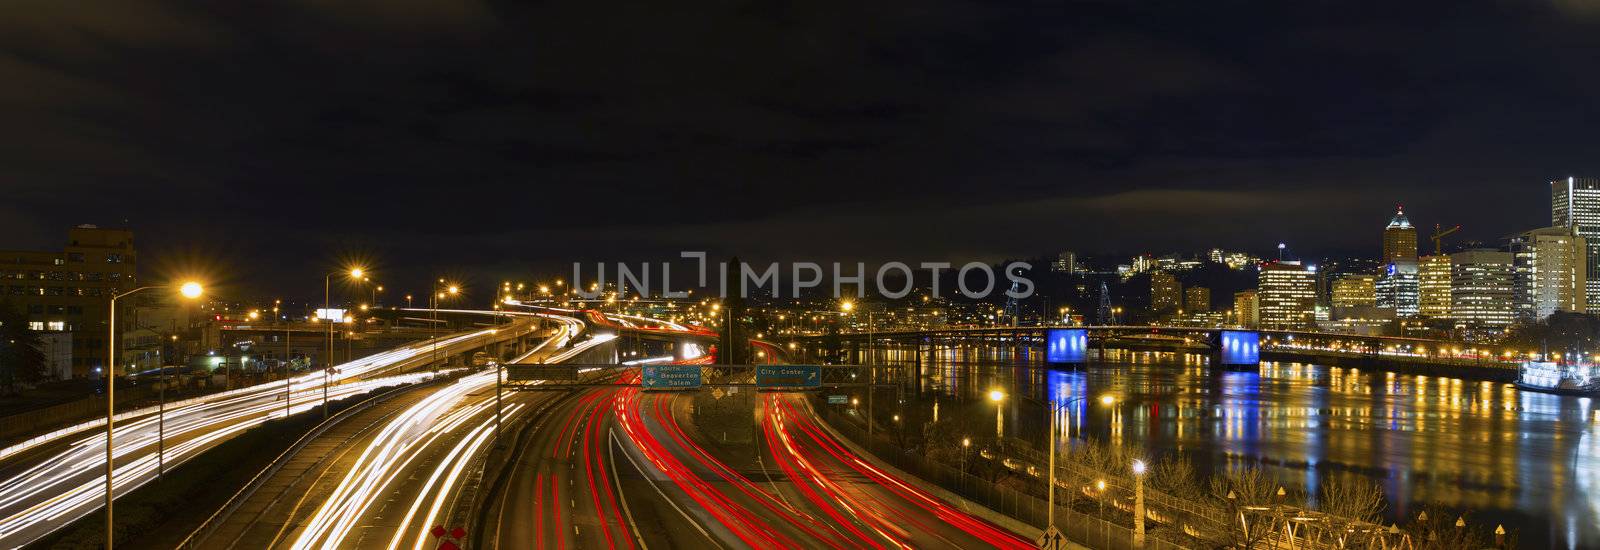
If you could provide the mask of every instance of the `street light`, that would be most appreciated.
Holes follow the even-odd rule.
[[[105,488],[106,518],[106,550],[112,550],[114,543],[113,515],[115,466],[114,457],[114,385],[116,374],[113,369],[117,361],[116,301],[120,298],[145,290],[159,288],[171,288],[171,285],[154,285],[137,288],[120,294],[112,294],[108,308],[109,323],[108,338],[109,349],[104,374],[106,382],[107,409],[106,414],[106,465]],[[191,281],[183,283],[178,289],[180,294],[185,298],[194,299],[202,295],[203,289],[199,283]],[[158,413],[158,423],[164,423],[164,407]],[[162,448],[158,453],[158,463],[161,460]],[[158,433],[158,441],[162,439],[162,433]]]
[[[1143,489],[1146,464],[1141,460],[1134,460],[1132,464],[1132,471],[1135,477],[1134,529],[1133,540],[1134,548],[1143,548],[1145,540],[1145,520],[1144,493]]]
[[[1060,411],[1070,406],[1074,403],[1083,401],[1086,397],[1081,396],[1071,398],[1060,404],[1056,404],[1051,407],[1049,432],[1046,439],[1046,443],[1049,448],[1047,514],[1047,530],[1054,526],[1054,498],[1056,490],[1056,481],[1055,483],[1057,444],[1055,437],[1057,426],[1056,419]],[[1108,394],[1102,397],[1102,402],[1108,404],[1115,398]],[[995,392],[991,392],[992,399]]]
[[[459,294],[460,290],[460,286],[453,284],[448,284],[443,278],[439,278],[431,294],[431,315],[432,323],[429,331],[437,331],[438,321],[437,317],[439,302],[448,296],[453,296]],[[430,359],[437,361],[438,344],[438,337],[436,332],[434,332],[432,350],[430,353]]]
[[[868,336],[866,360],[869,376],[867,392],[868,396],[867,425],[869,439],[872,435],[873,429],[873,397],[875,393],[875,375],[876,369],[871,366],[874,356],[874,333],[873,312],[868,308],[867,313],[867,328]],[[850,314],[856,307],[854,302],[847,300],[840,303],[841,314]]]
[[[365,272],[363,268],[355,267],[343,272],[330,272],[325,277],[325,295],[323,312],[322,316],[327,318],[328,323],[325,340],[326,352],[324,365],[323,410],[325,419],[329,417],[328,393],[331,380],[331,371],[334,359],[333,340],[333,325],[336,321],[332,316],[330,301],[331,278],[335,275],[344,274],[353,280],[361,280]]]

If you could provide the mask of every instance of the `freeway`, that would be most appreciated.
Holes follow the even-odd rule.
[[[594,387],[565,396],[551,414],[536,420],[519,440],[517,451],[504,476],[505,484],[484,514],[490,526],[478,535],[488,548],[643,548],[651,545],[692,548],[718,544],[696,521],[685,521],[686,512],[662,493],[656,481],[645,478],[654,469],[627,444],[621,434],[627,427],[618,421],[618,413],[624,411],[637,388]],[[627,383],[637,382],[637,369],[624,369],[616,381]]]
[[[440,526],[445,534],[468,523],[475,485],[468,477],[473,465],[492,444],[495,434],[495,370],[466,376],[448,387],[440,389],[393,418],[371,438],[337,484],[306,519],[297,523],[282,540],[291,548],[356,547],[417,548],[432,547],[441,538],[433,529]],[[535,360],[552,363],[572,361],[615,339],[613,334],[599,334],[563,350],[561,342],[539,348],[512,362]],[[503,399],[503,422],[512,423],[537,414],[553,404],[556,392],[508,393]],[[578,332],[579,320],[560,318],[571,329],[559,332],[553,339],[565,340]]]
[[[390,386],[410,384],[430,379],[434,373],[393,374],[431,364],[435,347],[447,354],[479,347],[489,339],[508,338],[532,329],[533,320],[521,320],[510,325],[437,338],[338,365],[330,372],[318,372],[170,404],[159,423],[153,407],[118,415],[115,433],[116,491],[121,495],[156,478],[158,437],[164,423],[164,460],[170,469],[235,435],[271,419],[313,409],[321,405],[325,391],[329,400],[346,398]],[[79,424],[0,450],[0,548],[25,545],[100,508],[104,501],[105,443],[104,420]]]
[[[809,548],[1028,548],[1030,543],[1006,530],[941,501],[927,492],[878,468],[849,451],[822,428],[801,399],[791,394],[765,393],[757,396],[758,457],[744,456],[715,443],[694,424],[689,393],[645,393],[632,387],[617,394],[625,432],[637,450],[655,469],[656,477],[672,489],[663,493],[677,502],[677,511],[689,521],[706,527],[703,535],[722,547]]]
[[[752,430],[759,432],[756,456],[713,442],[695,422],[692,393],[645,393],[637,386],[639,371],[625,368],[617,380],[631,387],[588,387],[560,400],[549,415],[533,420],[519,440],[503,487],[481,515],[486,526],[471,542],[487,548],[642,548],[653,547],[782,548],[1024,548],[1032,545],[1013,533],[937,499],[931,492],[898,478],[848,451],[824,429],[801,398],[786,394],[758,394]]]

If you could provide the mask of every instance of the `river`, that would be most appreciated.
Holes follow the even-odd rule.
[[[921,395],[909,390],[906,407],[931,408],[937,400],[948,414],[994,414],[987,392],[998,388],[1017,398],[1005,400],[1007,435],[1043,442],[1048,418],[1042,399],[1084,397],[1059,414],[1071,421],[1073,434],[1142,448],[1151,454],[1184,453],[1203,470],[1262,466],[1286,484],[1311,489],[1330,476],[1361,475],[1382,485],[1389,498],[1388,519],[1413,518],[1424,503],[1435,503],[1467,513],[1467,521],[1501,523],[1517,533],[1522,548],[1600,548],[1600,413],[1592,400],[1519,391],[1509,384],[1399,374],[1295,363],[1263,363],[1259,372],[1213,372],[1201,356],[1156,352],[1112,352],[1081,370],[1053,370],[1040,364],[1040,353],[1010,348],[958,348],[943,350],[925,364]],[[879,350],[879,363],[909,365],[911,356],[903,350]],[[1111,406],[1100,401],[1105,394],[1115,397]]]

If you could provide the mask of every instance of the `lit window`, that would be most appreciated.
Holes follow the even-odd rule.
[[[65,331],[65,325],[64,321],[49,321],[48,326],[49,330],[54,331]]]
[[[39,331],[44,330],[44,323],[40,321],[29,321],[29,326],[30,330]]]

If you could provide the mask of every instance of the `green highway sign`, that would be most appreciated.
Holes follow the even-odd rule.
[[[646,365],[641,367],[641,386],[645,389],[694,389],[702,386],[702,376],[701,365]]]
[[[758,387],[767,388],[817,388],[821,386],[821,367],[817,365],[761,365],[756,367],[756,383]]]

